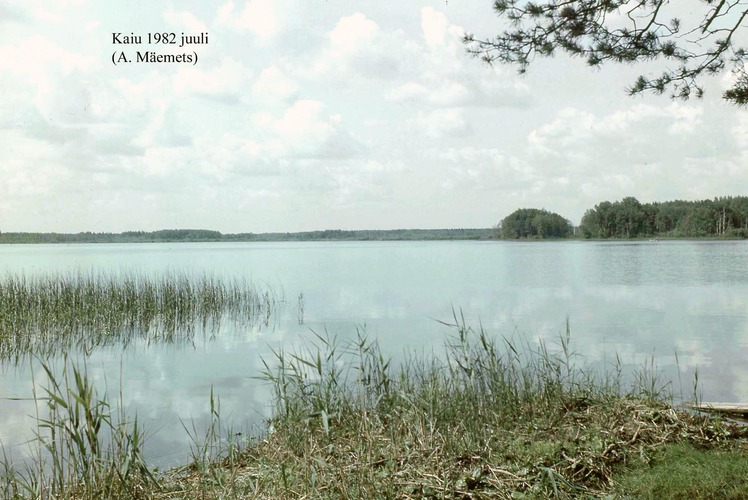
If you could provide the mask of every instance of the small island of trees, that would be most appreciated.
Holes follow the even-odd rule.
[[[567,238],[573,234],[573,227],[570,221],[560,215],[543,209],[523,208],[516,211],[503,219],[496,228],[497,237],[504,239],[510,239],[533,238],[537,239],[558,238]]]

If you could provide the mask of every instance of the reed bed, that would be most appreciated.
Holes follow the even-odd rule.
[[[168,341],[190,338],[196,331],[205,330],[216,331],[225,319],[238,323],[268,322],[280,298],[271,289],[261,291],[245,279],[223,279],[212,276],[172,272],[157,276],[133,273],[80,272],[75,274],[59,274],[39,275],[9,274],[0,279],[0,358],[24,357],[25,353],[50,354],[74,347],[86,349],[115,342],[128,342],[134,338]]]
[[[207,498],[465,498],[625,498],[629,495],[616,479],[633,467],[649,468],[663,451],[674,445],[714,452],[706,455],[722,461],[747,461],[748,429],[721,420],[697,415],[675,408],[667,387],[648,366],[626,376],[617,364],[608,371],[589,370],[572,350],[569,329],[552,345],[489,336],[483,329],[475,331],[455,314],[454,333],[446,342],[446,355],[412,355],[396,365],[383,356],[378,344],[361,335],[346,344],[319,333],[310,344],[295,351],[276,351],[260,376],[274,389],[274,416],[270,419],[268,435],[232,459],[212,465],[232,481],[217,483],[214,474],[196,471],[178,479],[183,491],[195,491]],[[722,491],[741,491],[743,485],[724,473],[699,495],[684,494],[694,498],[710,498]],[[667,497],[675,488],[658,492],[653,498]],[[708,460],[702,472],[707,476],[714,470]],[[679,477],[681,485],[693,482],[693,477]]]
[[[158,480],[148,468],[143,458],[142,449],[145,433],[135,416],[130,420],[123,412],[112,407],[106,397],[100,397],[86,370],[85,364],[74,363],[64,356],[61,373],[55,374],[47,363],[42,363],[47,379],[41,386],[41,394],[34,393],[33,397],[36,404],[36,438],[30,443],[31,457],[16,463],[4,453],[0,466],[0,494],[5,498],[51,499],[56,498],[137,498],[142,491],[159,490]]]
[[[150,473],[139,457],[142,430],[133,425],[108,425],[108,403],[96,400],[81,370],[70,368],[66,387],[53,381],[44,394],[52,417],[40,417],[40,441],[53,457],[51,469],[34,465],[24,473],[6,466],[2,494],[32,498],[215,498],[371,498],[382,499],[595,498],[740,497],[748,482],[734,471],[748,471],[748,439],[748,427],[678,409],[650,366],[626,376],[617,364],[608,371],[588,370],[572,350],[569,329],[552,345],[491,336],[481,329],[473,330],[457,315],[443,355],[411,354],[396,365],[383,355],[377,343],[361,332],[347,343],[316,332],[312,341],[294,350],[276,350],[258,377],[274,390],[273,411],[264,433],[239,445],[232,430],[222,437],[219,399],[210,393],[212,422],[204,437],[185,427],[193,444],[193,464],[161,474]],[[700,474],[712,482],[692,490],[694,467],[672,467],[668,457],[698,456]],[[646,485],[632,470],[659,471],[663,462],[671,475],[667,483],[647,476]],[[110,426],[114,453],[102,454],[96,430]]]

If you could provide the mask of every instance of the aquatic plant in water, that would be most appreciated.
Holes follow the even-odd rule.
[[[85,365],[69,360],[65,355],[61,373],[54,375],[51,363],[42,361],[41,365],[47,376],[47,384],[41,384],[41,395],[34,390],[33,399],[36,406],[36,437],[29,444],[32,453],[28,459],[16,463],[3,451],[3,457],[0,461],[0,494],[5,498],[134,498],[139,489],[146,487],[158,488],[157,480],[144,461],[142,450],[145,433],[136,416],[129,420],[121,406],[114,409],[105,396],[98,393]]]
[[[135,338],[157,341],[171,341],[189,338],[197,331],[216,331],[224,320],[240,323],[268,322],[279,299],[271,289],[259,290],[245,278],[224,279],[213,276],[171,272],[156,276],[131,272],[109,273],[92,271],[64,274],[29,275],[9,274],[0,279],[0,359],[18,358],[29,352],[43,354],[59,352],[71,347],[87,349],[116,342],[128,342]]]
[[[0,456],[0,496],[7,498],[460,498],[744,498],[748,428],[677,409],[650,373],[633,373],[631,388],[625,389],[619,365],[613,374],[588,372],[572,349],[569,327],[556,346],[520,338],[494,337],[482,329],[473,331],[457,314],[442,355],[411,355],[396,365],[383,355],[376,340],[369,340],[363,332],[345,343],[322,333],[293,350],[275,350],[259,375],[274,392],[274,407],[267,432],[241,444],[232,430],[223,438],[219,398],[210,389],[210,423],[205,435],[183,423],[192,447],[192,464],[162,473],[149,470],[142,453],[144,433],[136,418],[128,418],[116,404],[98,396],[84,366],[65,359],[61,376],[42,360],[48,382],[33,399],[37,402],[37,430],[33,460],[22,466]]]

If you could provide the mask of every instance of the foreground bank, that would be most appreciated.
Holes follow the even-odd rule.
[[[186,429],[193,442],[193,464],[164,473],[154,473],[141,461],[142,431],[132,424],[115,424],[86,389],[85,375],[73,373],[73,399],[61,397],[66,391],[49,390],[47,401],[58,409],[59,421],[41,420],[58,440],[45,441],[47,450],[58,453],[42,464],[15,471],[5,468],[5,496],[57,498],[451,498],[651,497],[738,498],[748,489],[748,429],[740,425],[675,409],[663,383],[649,370],[627,376],[616,366],[602,372],[581,366],[572,351],[568,334],[552,346],[505,339],[497,341],[457,320],[443,355],[412,355],[396,367],[381,355],[378,345],[361,336],[349,344],[321,335],[297,352],[276,352],[260,376],[274,389],[274,414],[264,435],[243,443],[239,435],[221,426],[218,398],[210,397],[214,423],[205,435]],[[117,445],[105,451],[96,436],[109,417]],[[63,405],[80,410],[62,412]]]

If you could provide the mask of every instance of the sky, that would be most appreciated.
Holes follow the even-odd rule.
[[[490,66],[468,55],[461,40],[466,31],[486,38],[502,29],[489,0],[257,0],[199,1],[89,0],[0,0],[0,232],[112,232],[200,227],[225,233],[357,229],[492,227],[517,208],[545,208],[578,224],[585,211],[601,201],[633,196],[643,202],[748,194],[748,110],[732,106],[719,97],[730,81],[730,73],[705,80],[706,97],[684,102],[656,96],[629,97],[624,90],[640,73],[655,70],[656,66],[607,66],[591,70],[583,62],[562,56],[536,61],[525,76],[508,66]],[[137,62],[137,52],[189,55],[195,64]],[[176,45],[148,44],[148,34],[174,34]],[[179,46],[182,33],[204,43]],[[137,35],[142,43],[113,43]]]

